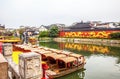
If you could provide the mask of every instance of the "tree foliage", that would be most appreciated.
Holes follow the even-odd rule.
[[[50,28],[49,35],[51,37],[58,37],[58,35],[59,31],[57,26],[53,26]]]
[[[39,33],[39,37],[48,37],[49,33],[48,31],[43,31]]]
[[[113,39],[115,38],[120,39],[120,32],[115,32],[117,33],[112,33],[110,34],[110,38],[114,38]]]

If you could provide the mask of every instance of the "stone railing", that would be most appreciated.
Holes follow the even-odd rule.
[[[1,53],[0,55],[0,79],[8,79],[8,62],[7,61]]]

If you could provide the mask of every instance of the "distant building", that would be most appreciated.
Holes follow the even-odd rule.
[[[34,26],[35,27],[30,27],[31,29],[35,31],[39,31],[39,29],[38,28]]]
[[[5,25],[1,25],[0,23],[0,32],[5,32]]]
[[[108,22],[106,23],[94,24],[94,26],[92,27],[97,28],[116,28],[116,27],[113,22]]]
[[[52,24],[49,26],[56,26],[61,27],[65,27],[65,24],[55,23],[57,24]]]
[[[25,27],[25,31],[29,32],[27,33],[32,33],[29,35],[38,35],[39,33],[39,29],[37,27],[33,27],[27,26]]]
[[[40,33],[42,31],[48,31],[50,27],[51,26],[47,26],[41,25],[39,28]]]
[[[116,28],[115,24],[112,22],[110,23],[109,24],[109,28]]]
[[[20,29],[22,29],[26,27],[22,25],[21,27],[20,25]]]
[[[10,31],[11,32],[15,30],[16,29],[10,28],[6,28],[6,31]]]
[[[116,28],[120,28],[120,22],[114,22],[114,24],[113,24]]]
[[[68,28],[73,29],[86,29],[91,28],[91,27],[90,23],[86,23],[80,22],[81,23],[77,22],[75,23],[74,23]]]
[[[20,26],[20,29],[22,29],[27,32],[32,34],[29,35],[38,35],[39,33],[39,28],[38,28],[34,26]]]
[[[59,31],[63,30],[64,29],[66,25],[64,24],[57,23],[55,24],[51,24],[50,27],[55,26],[57,26]]]
[[[1,25],[0,23],[0,29],[5,29],[5,25]]]

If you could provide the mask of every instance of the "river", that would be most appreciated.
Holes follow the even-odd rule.
[[[70,43],[66,43],[50,42],[39,42],[40,46],[45,46],[50,48],[61,49],[66,51],[70,51],[75,53],[84,55],[86,59],[86,63],[87,62],[84,68],[84,70],[80,70],[65,76],[58,78],[56,79],[119,79],[120,77],[120,47],[115,47],[99,45],[86,44]]]

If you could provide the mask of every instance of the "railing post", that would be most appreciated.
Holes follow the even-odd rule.
[[[32,78],[37,79],[41,79],[42,77],[42,73],[41,60],[41,55],[40,55],[36,53],[31,52],[29,53],[24,53],[19,55],[19,71],[21,78],[22,79],[34,79]]]
[[[13,49],[13,47],[11,43],[4,43],[2,46],[2,52],[4,56],[8,56],[12,55]]]

